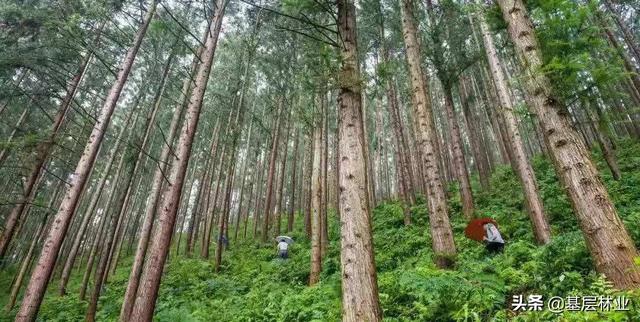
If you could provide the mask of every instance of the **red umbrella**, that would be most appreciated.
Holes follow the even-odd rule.
[[[485,231],[483,226],[488,223],[493,223],[497,228],[497,224],[495,220],[491,218],[477,218],[479,219],[474,219],[470,221],[465,229],[465,236],[470,239],[478,241],[482,241],[485,235]]]

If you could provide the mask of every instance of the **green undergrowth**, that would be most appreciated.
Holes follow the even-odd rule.
[[[403,225],[401,204],[396,201],[386,201],[373,210],[373,228],[380,299],[385,321],[640,321],[640,296],[638,292],[622,292],[614,290],[604,278],[596,273],[568,201],[555,177],[552,165],[544,158],[535,158],[534,165],[545,206],[552,225],[553,241],[543,248],[535,245],[529,221],[523,208],[523,197],[517,180],[510,168],[505,166],[496,169],[491,179],[491,190],[482,193],[475,181],[477,215],[495,217],[507,242],[504,253],[490,256],[479,243],[466,239],[463,234],[466,222],[461,215],[461,207],[453,186],[450,190],[450,209],[458,254],[455,267],[450,270],[437,269],[433,263],[426,208],[422,199],[411,209],[413,224],[407,227]],[[165,271],[156,308],[155,321],[339,321],[341,311],[340,294],[339,235],[336,217],[333,211],[330,215],[330,245],[324,261],[320,284],[308,288],[310,243],[303,233],[302,219],[297,220],[290,260],[277,260],[274,246],[251,240],[232,240],[219,273],[214,272],[212,261],[186,257],[172,253]],[[623,176],[620,181],[613,181],[601,158],[596,154],[603,178],[622,218],[636,245],[640,248],[640,145],[622,141],[617,151]],[[509,304],[513,295],[527,296],[533,294],[561,297],[595,295],[625,296],[630,299],[629,312],[513,312]],[[70,284],[70,295],[59,297],[50,289],[38,316],[43,321],[82,321],[87,303],[76,299],[81,276],[75,275]],[[104,290],[99,304],[98,321],[113,321],[117,319],[132,259],[127,256]],[[0,274],[1,296],[6,297],[11,276],[10,269]],[[16,309],[3,318],[11,319]]]

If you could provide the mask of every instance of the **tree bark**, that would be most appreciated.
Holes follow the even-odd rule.
[[[453,257],[457,254],[447,210],[446,197],[438,164],[440,156],[436,153],[434,141],[438,139],[433,117],[431,103],[427,95],[427,84],[421,66],[420,52],[417,40],[417,33],[414,19],[411,15],[413,6],[412,0],[401,0],[403,32],[411,80],[413,108],[413,114],[416,124],[416,133],[420,150],[421,160],[424,166],[424,180],[427,186],[426,192],[429,211],[429,219],[432,238],[433,249],[436,256],[435,260],[438,267],[445,268],[453,265]]]
[[[80,245],[85,235],[86,229],[91,219],[102,193],[103,189],[112,167],[113,163],[123,141],[123,136],[129,128],[129,123],[133,115],[134,108],[128,114],[127,118],[116,139],[115,145],[111,151],[101,177],[94,192],[81,222],[69,253],[65,262],[60,281],[58,290],[58,294],[62,296],[66,294],[66,286],[70,277]]]
[[[621,176],[620,168],[619,168],[613,147],[611,143],[612,141],[602,128],[600,125],[602,121],[602,114],[599,109],[597,100],[593,99],[591,104],[598,114],[598,118],[589,111],[589,107],[585,104],[584,111],[588,119],[591,130],[595,133],[596,139],[600,148],[606,163],[611,173],[614,180],[620,180]]]
[[[19,270],[14,279],[8,301],[3,310],[8,313],[13,309],[23,282],[25,276],[32,262],[35,249],[38,243],[41,243],[44,237],[44,233],[46,230],[48,214],[46,214],[36,229],[32,239],[28,250],[26,254],[23,258]],[[59,183],[53,193],[47,207],[47,212],[57,202],[61,186]]]
[[[116,80],[111,88],[90,136],[83,153],[78,163],[69,187],[56,215],[53,224],[47,237],[36,267],[33,272],[19,311],[16,317],[16,321],[34,321],[45,293],[47,283],[54,267],[57,255],[65,235],[77,203],[87,180],[87,176],[94,164],[97,153],[120,95],[128,77],[137,54],[148,27],[154,15],[157,2],[153,0],[145,17],[135,36],[134,42],[127,52],[120,66]],[[34,177],[39,176],[35,173]]]
[[[38,183],[43,171],[45,163],[49,156],[54,145],[56,137],[59,133],[68,110],[77,91],[79,85],[86,72],[93,55],[88,53],[80,65],[78,71],[71,80],[68,86],[67,91],[54,117],[54,120],[47,138],[39,143],[36,148],[35,162],[29,175],[26,180],[23,200],[14,206],[9,214],[6,218],[4,228],[0,237],[0,260],[4,257],[6,251],[13,236],[15,226],[25,213],[25,207],[33,202],[36,196],[37,188]],[[97,29],[97,35],[94,41],[94,45],[98,45],[104,23]]]
[[[313,287],[319,280],[322,267],[322,182],[321,171],[322,163],[322,129],[321,120],[315,122],[313,130],[313,148],[311,180],[311,216],[311,264],[309,280],[309,285]]]
[[[321,232],[321,257],[324,258],[327,252],[329,242],[328,235],[328,218],[327,214],[328,206],[327,202],[328,190],[327,172],[328,160],[328,103],[326,90],[324,84],[323,84],[320,95],[321,119],[321,131],[322,135],[320,180],[321,180],[321,184],[320,188],[321,192],[321,201],[320,205],[321,213],[321,222],[320,226]],[[365,160],[367,167],[369,163],[369,156],[366,137],[367,134],[366,127],[363,127],[363,136],[365,136]],[[370,194],[372,191],[372,187],[370,184],[366,186]],[[373,198],[369,197],[370,205],[374,202]],[[371,178],[369,171],[366,174],[368,179]]]
[[[287,234],[293,231],[294,224],[295,218],[294,213],[295,215],[296,185],[296,174],[298,160],[299,148],[300,129],[296,129],[296,134],[294,140],[294,145],[292,169],[290,191],[291,192],[287,223]]]
[[[361,86],[361,78],[358,61],[356,11],[354,3],[348,0],[337,1],[338,31],[341,47],[341,68],[337,79],[340,87],[338,98],[338,144],[339,164],[338,168],[339,192],[339,206],[341,233],[342,303],[342,320],[346,322],[365,321],[382,321],[382,311],[379,303],[377,281],[372,239],[367,167],[366,140],[364,131]]]
[[[459,182],[459,187],[461,198],[463,214],[468,219],[473,218],[474,208],[473,193],[472,193],[470,180],[468,172],[466,159],[464,154],[462,138],[456,115],[451,88],[448,84],[443,86],[445,104],[444,104],[450,132],[451,144],[451,150],[453,154],[453,160],[456,176]]]
[[[304,219],[305,231],[307,238],[313,238],[313,218],[312,208],[313,198],[313,185],[314,179],[308,181],[305,185],[306,195],[307,197],[305,201],[305,214]],[[309,137],[308,150],[306,154],[306,163],[305,161],[306,168],[305,172],[307,177],[313,178],[313,173],[315,150],[315,131]]]
[[[291,119],[292,111],[290,111],[287,120],[287,124],[285,132],[285,140],[284,149],[282,153],[282,157],[281,166],[279,172],[279,179],[277,196],[275,216],[275,236],[280,235],[282,226],[281,220],[284,207],[283,208],[284,185],[286,176],[288,152],[289,141],[290,131],[292,126]]]
[[[487,156],[484,152],[487,148],[477,122],[478,120],[474,111],[471,110],[469,92],[467,88],[468,86],[468,79],[465,77],[461,77],[459,83],[459,89],[460,99],[464,117],[468,130],[468,137],[471,142],[471,146],[480,183],[483,190],[488,190],[489,186],[490,168]]]
[[[234,240],[238,240],[238,234],[240,222],[243,213],[248,214],[248,208],[247,211],[243,211],[243,204],[244,200],[247,171],[248,166],[251,156],[250,146],[251,142],[252,132],[253,126],[253,122],[250,122],[247,136],[245,144],[245,158],[241,175],[242,179],[240,187],[240,192],[238,204],[238,212],[237,210],[235,229],[234,236]],[[246,220],[248,216],[244,216],[245,220],[244,222],[246,228]],[[251,197],[250,195],[248,201],[251,201]]]
[[[189,204],[190,202],[194,184],[196,166],[192,166],[191,175],[187,174],[187,178],[192,178],[190,183],[188,186],[189,188],[186,194],[187,195],[183,195],[181,204],[183,208],[182,214],[182,218],[174,233],[174,239],[177,233],[178,237],[176,244],[176,256],[180,255],[180,249],[183,232],[185,222],[189,214]],[[200,154],[196,154],[193,164],[196,165],[198,164]],[[128,315],[124,316],[125,320]],[[122,315],[122,309],[121,312]]]
[[[153,100],[153,107],[146,116],[144,134],[137,142],[138,152],[125,185],[125,194],[122,203],[117,206],[120,209],[118,217],[118,221],[115,232],[116,243],[114,244],[115,248],[111,250],[110,261],[110,267],[114,274],[116,268],[119,256],[119,247],[123,227],[122,222],[129,208],[130,200],[134,191],[133,178],[138,174],[141,163],[145,156],[148,146],[152,128],[155,123],[156,117],[160,108],[165,89],[167,77],[169,76],[175,54],[172,50],[164,66],[161,78]],[[109,275],[109,268],[104,272]],[[174,46],[177,44],[174,41]]]
[[[507,143],[511,152],[512,166],[514,171],[517,175],[523,190],[527,211],[533,227],[534,233],[537,243],[542,244],[550,243],[551,237],[550,227],[545,212],[543,203],[538,188],[534,172],[530,162],[525,153],[516,118],[513,103],[508,89],[508,85],[498,56],[497,51],[484,16],[479,15],[478,19],[480,26],[487,58],[496,90],[498,98],[500,116],[505,126],[506,133],[508,137]]]
[[[154,237],[149,245],[147,262],[142,272],[136,297],[129,320],[136,321],[151,321],[153,314],[161,277],[169,247],[176,214],[193,141],[197,127],[207,83],[209,77],[225,9],[227,4],[226,0],[220,0],[217,4],[213,17],[213,21],[209,26],[204,50],[200,58],[201,62],[196,75],[193,89],[186,112],[184,123],[177,143],[174,157],[171,164],[171,171],[166,189],[163,193],[158,215],[158,224],[154,232]]]
[[[265,173],[265,168],[266,154],[261,152],[260,163],[260,169],[258,172],[258,180],[255,184],[257,190],[255,206],[254,207],[254,215],[253,236],[254,240],[257,236],[258,230],[258,226],[260,223],[260,216],[263,197],[263,184]]]
[[[219,164],[218,173],[215,180],[216,184],[215,192],[212,199],[207,203],[207,207],[205,207],[205,219],[206,217],[204,232],[201,247],[201,257],[207,259],[209,256],[209,251],[211,234],[213,230],[215,222],[215,217],[217,213],[216,209],[218,198],[220,194],[220,189],[223,184],[223,172],[225,169],[225,159],[228,147],[224,144],[219,160]]]
[[[273,187],[275,176],[276,164],[279,140],[279,135],[282,115],[284,107],[283,98],[279,98],[278,107],[278,112],[276,118],[276,123],[272,135],[272,142],[266,187],[266,199],[264,207],[264,214],[262,228],[262,241],[266,243],[269,237],[270,223],[270,215],[273,210]]]
[[[504,18],[507,22],[509,35],[525,68],[526,78],[526,89],[530,94],[534,103],[530,108],[540,119],[548,149],[551,155],[555,169],[568,195],[590,251],[594,259],[597,271],[604,274],[617,288],[636,288],[640,286],[640,269],[633,263],[638,254],[630,237],[620,219],[587,149],[571,125],[566,107],[561,103],[555,94],[551,81],[539,71],[543,64],[533,25],[521,0],[497,0]]]

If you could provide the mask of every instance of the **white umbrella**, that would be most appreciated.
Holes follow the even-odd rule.
[[[274,239],[278,242],[287,242],[285,243],[290,244],[294,243],[294,241],[291,237],[282,235],[284,236],[279,236]]]

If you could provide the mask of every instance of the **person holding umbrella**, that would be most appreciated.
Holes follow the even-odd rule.
[[[276,237],[278,256],[282,259],[287,259],[288,257],[288,249],[289,245],[293,243],[293,239],[291,237],[287,236],[280,236]]]
[[[498,229],[493,223],[490,222],[483,225],[484,230],[486,235],[482,237],[485,244],[486,249],[491,253],[498,253],[503,251],[504,245],[504,241]]]
[[[504,245],[505,243],[497,227],[497,223],[491,218],[481,218],[477,219],[471,220],[465,229],[465,235],[469,238],[474,240],[483,242],[488,252],[493,253],[498,253],[503,251]]]

